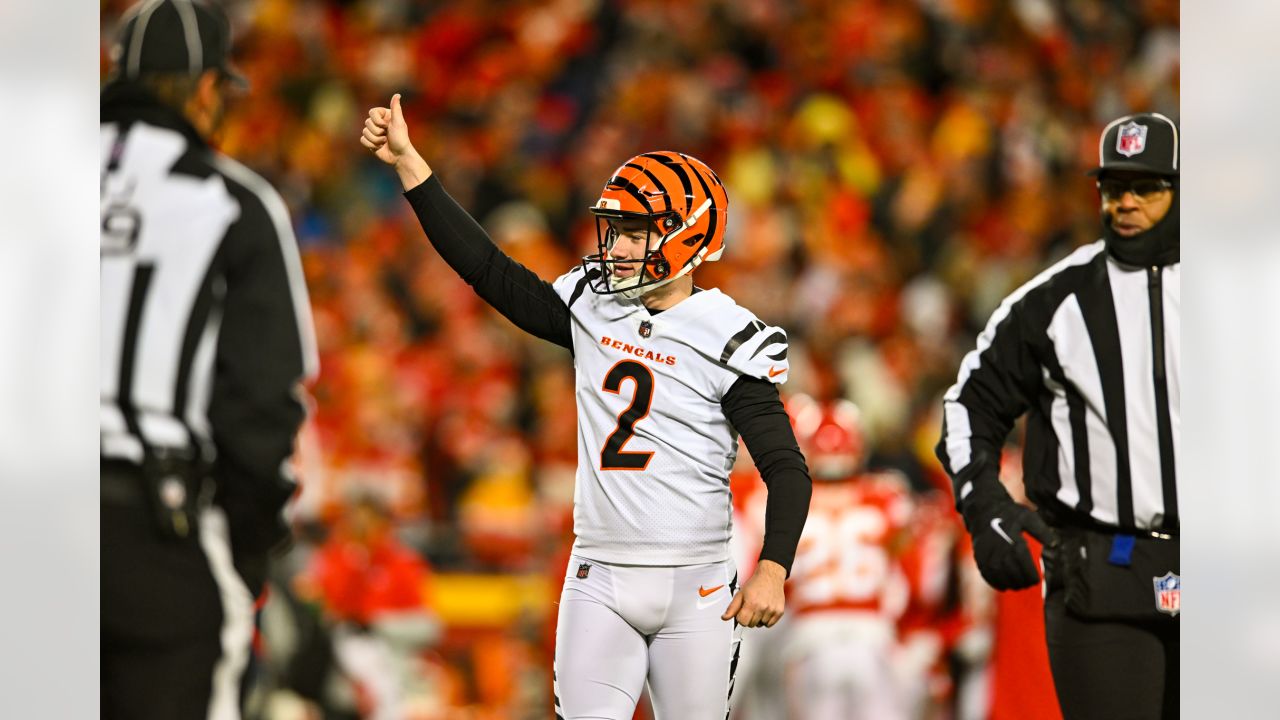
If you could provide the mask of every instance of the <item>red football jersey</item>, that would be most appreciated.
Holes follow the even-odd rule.
[[[849,481],[829,483],[815,482],[809,511],[789,581],[789,607],[798,615],[816,611],[845,610],[870,611],[892,619],[902,613],[907,597],[907,585],[896,555],[902,534],[912,515],[912,501],[905,483],[896,476],[885,474],[865,474]]]

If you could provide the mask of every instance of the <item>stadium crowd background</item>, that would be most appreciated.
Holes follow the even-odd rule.
[[[539,0],[432,2],[400,0],[232,0],[237,63],[252,87],[231,106],[217,145],[270,179],[291,207],[310,287],[323,367],[299,454],[305,488],[296,507],[300,541],[278,570],[264,624],[259,708],[279,718],[300,711],[301,700],[269,689],[290,686],[334,697],[330,708],[369,708],[378,690],[357,679],[334,691],[332,667],[392,662],[413,718],[541,718],[550,715],[551,622],[569,544],[576,435],[569,354],[524,335],[478,300],[427,246],[393,175],[356,142],[366,109],[401,91],[415,142],[452,193],[508,252],[549,281],[596,247],[589,206],[616,164],[637,152],[667,148],[694,155],[715,168],[730,190],[730,217],[725,258],[698,271],[698,285],[720,288],[790,334],[792,377],[784,390],[856,401],[875,447],[872,465],[900,469],[922,494],[944,482],[931,450],[938,435],[938,399],[996,303],[1050,261],[1097,237],[1097,194],[1082,173],[1096,163],[1098,132],[1105,122],[1128,111],[1153,110],[1178,118],[1179,8],[1176,0],[676,1]],[[334,658],[332,636],[366,631],[384,616],[408,653]],[[102,69],[107,78],[111,38],[129,0],[102,0]]]

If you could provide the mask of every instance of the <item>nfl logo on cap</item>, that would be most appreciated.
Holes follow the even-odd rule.
[[[1179,174],[1178,166],[1179,144],[1177,125],[1173,120],[1159,113],[1139,113],[1116,118],[1104,128],[1099,140],[1099,166],[1086,172],[1093,177],[1113,172],[1132,172],[1176,178]]]
[[[1147,127],[1134,122],[1130,122],[1120,127],[1117,135],[1116,148],[1117,152],[1127,157],[1131,157],[1144,151],[1146,147]]]
[[[1160,612],[1176,617],[1180,611],[1180,576],[1172,572],[1168,572],[1163,576],[1153,578],[1156,609]]]

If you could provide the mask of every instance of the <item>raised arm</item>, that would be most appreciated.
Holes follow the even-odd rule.
[[[390,108],[379,107],[369,110],[360,142],[381,160],[395,168],[410,203],[428,239],[446,262],[484,300],[520,328],[535,336],[571,349],[570,311],[550,284],[502,252],[491,240],[480,225],[447,193],[426,162],[412,146],[398,95],[392,97]]]

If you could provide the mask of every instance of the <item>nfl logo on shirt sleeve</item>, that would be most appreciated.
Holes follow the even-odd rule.
[[[1163,576],[1153,578],[1156,608],[1160,612],[1176,617],[1180,611],[1180,576],[1169,571]]]

